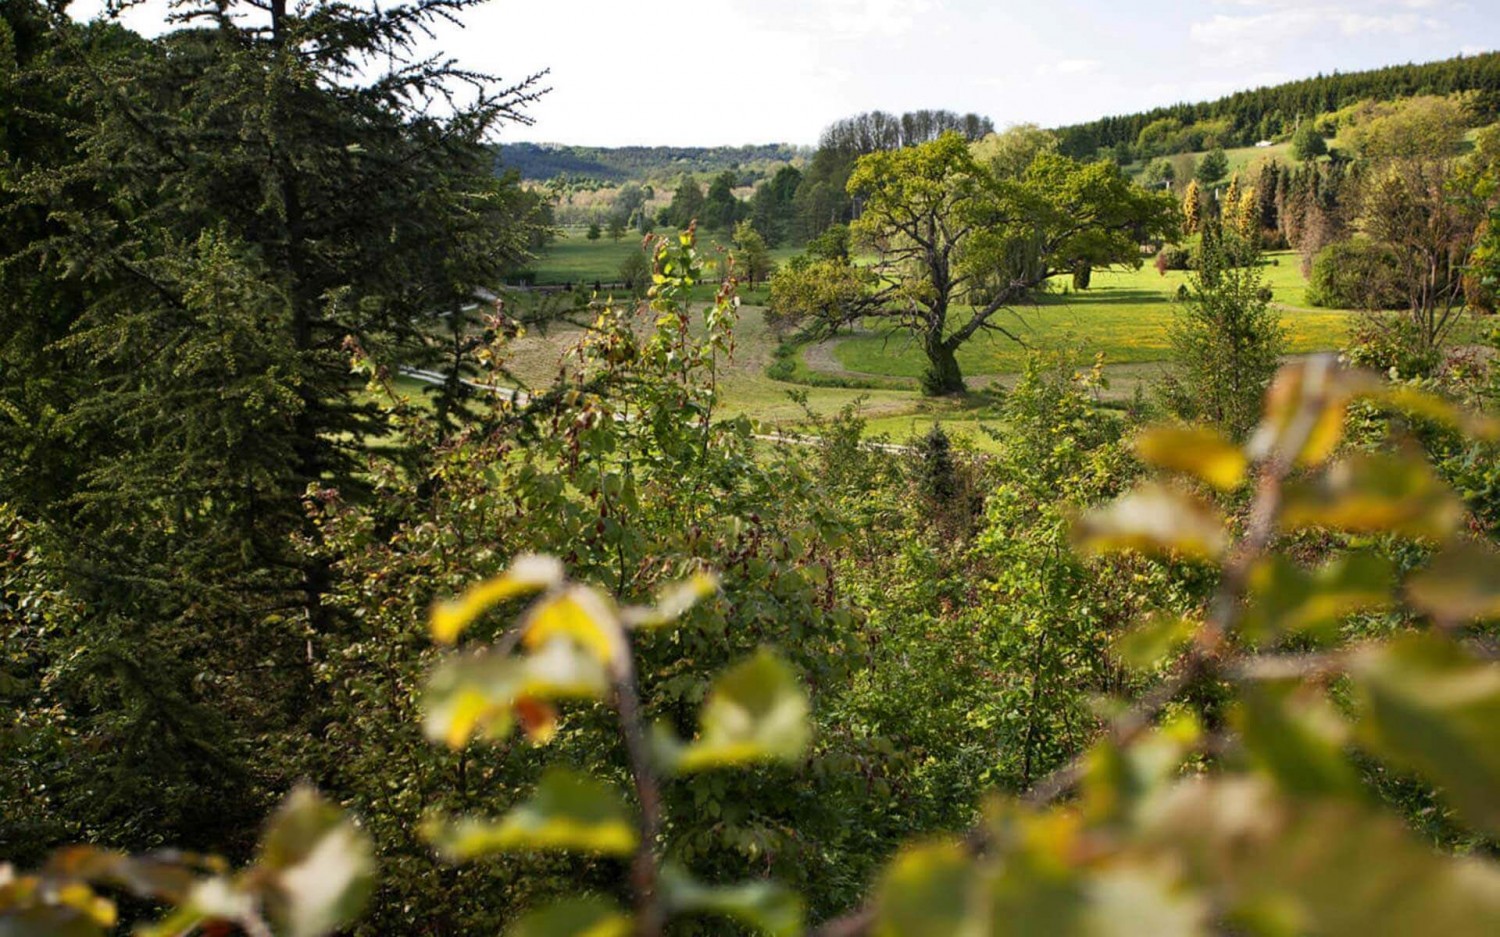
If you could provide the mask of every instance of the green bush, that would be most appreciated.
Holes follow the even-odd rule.
[[[1401,308],[1406,304],[1400,288],[1396,256],[1389,249],[1360,238],[1329,244],[1314,259],[1306,294],[1309,305],[1328,308],[1387,310]]]
[[[1167,271],[1175,270],[1179,271],[1191,269],[1194,263],[1193,251],[1188,247],[1180,245],[1166,245],[1158,253],[1155,260],[1155,267],[1164,277]]]

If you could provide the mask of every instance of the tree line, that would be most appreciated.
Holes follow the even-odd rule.
[[[1092,158],[1104,151],[1125,163],[1143,155],[1251,145],[1258,141],[1290,135],[1300,123],[1362,99],[1385,101],[1420,95],[1449,95],[1461,92],[1479,92],[1476,104],[1488,122],[1500,113],[1500,53],[1493,52],[1430,63],[1402,65],[1354,73],[1323,75],[1275,86],[1239,92],[1214,101],[1161,107],[1137,114],[1114,116],[1058,129],[1061,151],[1076,158]],[[1169,143],[1171,149],[1153,149]]]

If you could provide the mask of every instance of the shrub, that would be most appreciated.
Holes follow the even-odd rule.
[[[1292,147],[1294,157],[1300,161],[1304,161],[1325,155],[1328,151],[1326,141],[1313,122],[1304,122],[1293,136]]]
[[[1186,301],[1178,305],[1169,333],[1172,355],[1184,393],[1166,396],[1169,403],[1176,403],[1175,414],[1184,419],[1207,419],[1222,426],[1232,438],[1243,438],[1255,423],[1263,395],[1285,349],[1285,334],[1277,312],[1269,307],[1269,294],[1252,247],[1225,236],[1223,243],[1217,238],[1204,238],[1198,268],[1189,278]]]
[[[1164,276],[1168,270],[1187,270],[1192,268],[1194,260],[1192,250],[1182,245],[1166,245],[1156,254],[1155,265],[1159,273]]]
[[[1317,254],[1313,262],[1306,294],[1308,303],[1315,307],[1384,310],[1401,308],[1406,304],[1398,281],[1397,258],[1389,249],[1362,239],[1331,243]]]

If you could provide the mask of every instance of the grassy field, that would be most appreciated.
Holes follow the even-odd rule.
[[[926,359],[905,334],[871,330],[798,352],[793,378],[866,384],[870,387],[808,386],[771,379],[765,372],[775,359],[778,338],[764,324],[764,288],[744,293],[735,360],[726,363],[721,375],[725,415],[745,414],[767,430],[798,430],[808,425],[808,415],[791,393],[805,393],[808,409],[825,416],[852,404],[868,422],[868,433],[902,440],[924,432],[934,421],[981,449],[992,444],[979,428],[998,425],[994,395],[978,392],[965,401],[927,400],[914,391]],[[1140,384],[1148,390],[1161,373],[1175,293],[1187,274],[1170,271],[1164,278],[1149,263],[1138,270],[1096,271],[1090,291],[1073,293],[1065,281],[1037,306],[1020,309],[1001,320],[1035,349],[1076,350],[1086,359],[1103,352],[1111,385],[1105,399],[1127,400]],[[1292,352],[1338,348],[1344,338],[1349,313],[1305,308],[1304,283],[1297,254],[1285,252],[1269,255],[1263,273],[1284,316]],[[582,229],[568,230],[537,264],[539,283],[607,281],[627,251],[639,249],[639,237],[587,241]],[[1008,385],[1022,366],[1028,350],[1003,337],[980,336],[959,353],[972,390]],[[579,335],[563,328],[516,341],[510,363],[515,373],[528,385],[545,385],[554,377]],[[705,251],[713,251],[712,236],[702,239]],[[776,252],[781,260],[795,252],[784,249]]]
[[[1294,165],[1298,162],[1292,155],[1290,143],[1280,143],[1267,147],[1258,147],[1252,146],[1226,149],[1225,154],[1228,160],[1230,174],[1240,173],[1243,178],[1254,176],[1262,163],[1277,159],[1285,165]],[[1135,177],[1139,177],[1154,159],[1137,162],[1126,167],[1126,172]],[[1205,151],[1192,153],[1196,165],[1206,155]],[[1168,156],[1168,160],[1175,156]],[[1186,184],[1180,180],[1180,184]]]
[[[1013,314],[1002,313],[996,320],[1033,348],[1055,350],[1076,349],[1088,357],[1100,352],[1111,365],[1161,361],[1168,353],[1167,330],[1174,314],[1173,297],[1188,275],[1173,270],[1163,277],[1149,264],[1138,270],[1095,271],[1091,290],[1065,293],[1066,281],[1057,282],[1059,292],[1048,295],[1036,306],[1018,308]],[[1263,273],[1282,312],[1290,352],[1306,352],[1338,348],[1345,338],[1349,312],[1305,308],[1305,283],[1296,254],[1289,252],[1269,254]],[[841,368],[853,373],[913,378],[921,375],[926,359],[906,333],[874,328],[836,342],[831,353]],[[1023,365],[1027,350],[1004,336],[981,334],[959,350],[959,363],[970,378],[1013,373]]]
[[[588,241],[585,227],[566,227],[559,230],[558,237],[531,266],[536,272],[537,285],[551,285],[616,281],[620,278],[619,269],[628,255],[642,249],[642,236],[637,232],[629,232],[616,243],[604,232],[598,240]],[[705,257],[718,258],[720,247],[727,249],[729,242],[727,233],[713,232],[700,235],[699,246]],[[773,259],[780,262],[799,252],[793,248],[778,248],[771,251]],[[660,234],[675,234],[674,230],[661,230]]]

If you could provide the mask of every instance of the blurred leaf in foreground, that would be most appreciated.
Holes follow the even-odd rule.
[[[666,744],[668,762],[679,771],[687,772],[768,760],[794,761],[802,756],[810,740],[809,701],[789,666],[769,651],[763,649],[752,658],[733,667],[715,680],[700,714],[698,739],[682,748]]]
[[[1153,555],[1178,554],[1208,559],[1217,558],[1227,548],[1228,538],[1221,516],[1213,507],[1193,496],[1155,482],[1146,482],[1108,504],[1088,512],[1075,525],[1074,536],[1080,548],[1089,552],[1101,553],[1131,550]]]
[[[797,894],[781,884],[770,881],[758,881],[718,886],[708,886],[694,880],[680,867],[669,865],[662,869],[661,883],[666,904],[672,914],[707,913],[729,917],[772,937],[796,937],[803,932],[803,902]]]
[[[514,808],[498,822],[473,818],[431,822],[424,832],[448,861],[460,862],[496,853],[544,850],[572,850],[620,856],[632,854],[639,841],[637,828],[616,789],[589,776],[554,767],[544,774],[530,799]]]
[[[1211,427],[1201,426],[1184,427],[1160,426],[1146,430],[1135,441],[1135,452],[1142,461],[1157,467],[1188,474],[1222,491],[1232,491],[1244,483],[1249,461],[1243,450]]]
[[[430,628],[433,638],[443,643],[453,643],[463,630],[488,609],[508,599],[558,586],[563,580],[563,568],[560,562],[554,557],[525,554],[517,557],[506,572],[471,587],[456,599],[441,601],[435,604],[430,614]]]
[[[1355,453],[1332,466],[1318,481],[1288,484],[1282,520],[1288,531],[1316,527],[1358,534],[1393,533],[1409,537],[1441,540],[1453,532],[1462,520],[1463,506],[1455,494],[1418,458],[1392,453]]]
[[[597,898],[574,898],[525,914],[506,931],[506,937],[628,937],[635,929],[632,920],[611,903]]]
[[[1407,599],[1413,607],[1442,622],[1461,623],[1475,620],[1500,618],[1500,553],[1491,545],[1464,540],[1447,545],[1427,567],[1410,578],[1406,585]]]
[[[1366,649],[1357,655],[1352,671],[1361,704],[1360,738],[1376,752],[1425,776],[1440,787],[1442,795],[1466,820],[1493,836],[1500,836],[1500,664],[1473,659],[1456,644],[1431,635],[1411,636]]]
[[[1250,577],[1250,602],[1240,627],[1241,632],[1252,644],[1268,644],[1287,634],[1308,634],[1318,637],[1334,637],[1339,622],[1353,613],[1382,609],[1392,604],[1394,571],[1389,560],[1372,552],[1353,552],[1336,557],[1313,571],[1308,571],[1283,555],[1274,554],[1261,559],[1253,568]]]

